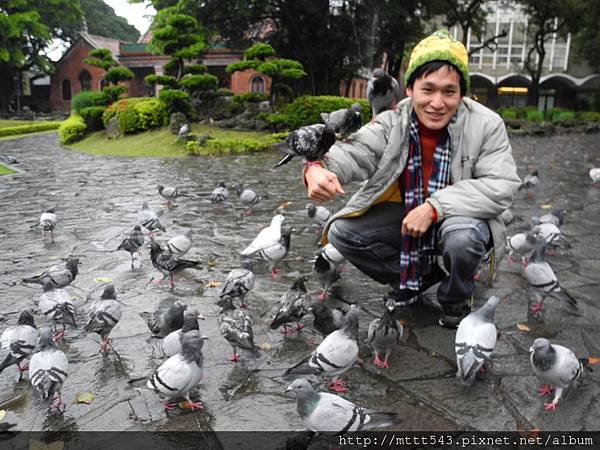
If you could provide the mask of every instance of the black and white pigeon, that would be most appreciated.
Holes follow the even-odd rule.
[[[571,248],[569,243],[558,226],[552,223],[540,223],[533,226],[532,231],[542,237],[546,243],[547,247],[566,249]]]
[[[176,235],[167,242],[166,246],[167,250],[171,253],[176,257],[179,258],[185,254],[189,251],[192,245],[192,230],[188,229],[184,233]]]
[[[529,309],[533,312],[542,312],[544,301],[547,297],[551,297],[557,300],[566,302],[573,309],[577,309],[577,301],[565,289],[561,288],[560,284],[552,268],[544,259],[546,243],[538,244],[528,264],[524,270],[525,277],[533,291],[537,302]]]
[[[600,183],[600,167],[596,168],[592,167],[589,171],[589,175],[592,181],[592,185],[596,185]]]
[[[337,395],[324,392],[317,393],[309,382],[303,378],[297,378],[285,390],[285,392],[293,392],[296,396],[298,412],[306,428],[314,432],[333,432],[340,435],[351,432],[389,427],[399,423],[395,413],[380,413],[366,410]]]
[[[559,401],[563,398],[567,398],[572,391],[580,385],[582,379],[584,366],[583,360],[577,358],[573,351],[563,346],[551,343],[548,339],[542,338],[537,338],[530,348],[530,361],[535,375],[546,384],[537,392],[542,396],[548,395],[555,391],[552,402],[544,403],[545,410],[555,410]]]
[[[163,249],[160,244],[153,239],[151,239],[150,248],[150,255],[153,266],[163,274],[163,278],[157,282],[162,283],[168,276],[171,287],[174,287],[174,274],[188,268],[201,269],[200,262],[179,258],[172,253]]]
[[[181,338],[181,351],[167,359],[164,363],[159,366],[149,379],[146,386],[156,392],[162,397],[166,397],[167,401],[164,405],[165,410],[172,410],[177,405],[174,401],[178,398],[183,397],[186,401],[185,407],[192,410],[204,408],[201,402],[195,402],[190,399],[190,391],[199,384],[203,376],[203,362],[202,347],[207,337],[201,335],[198,330],[190,330],[183,334]]]
[[[232,297],[225,296],[218,301],[217,305],[223,307],[219,317],[219,329],[222,335],[230,344],[233,350],[233,355],[229,361],[236,362],[241,358],[237,351],[238,347],[239,348],[253,352],[253,354],[257,351],[254,344],[253,323],[250,317],[244,312],[234,306]]]
[[[563,224],[564,220],[565,211],[559,208],[557,208],[552,211],[539,217],[533,217],[531,221],[532,227],[539,224],[548,223],[552,224],[557,227],[559,227]]]
[[[229,191],[225,183],[226,182],[219,182],[217,186],[212,192],[210,198],[211,202],[214,203],[221,203],[227,200],[229,196]]]
[[[246,308],[248,305],[245,301],[247,293],[253,288],[255,281],[255,275],[252,270],[252,264],[250,260],[243,263],[241,268],[233,269],[228,275],[224,283],[219,296],[221,298],[226,296],[240,299],[240,308]]]
[[[309,310],[314,316],[313,324],[314,328],[324,336],[326,336],[342,327],[345,320],[344,312],[340,307],[332,310],[328,308],[325,304],[317,302],[310,307]]]
[[[523,182],[519,188],[519,190],[525,189],[528,197],[533,197],[535,194],[535,190],[539,182],[539,173],[537,168],[529,173],[523,178]]]
[[[77,328],[74,316],[75,312],[75,307],[73,304],[71,296],[68,292],[60,288],[54,289],[51,283],[46,283],[44,286],[44,291],[39,300],[39,311],[52,321],[56,332],[54,336],[55,340],[64,338],[67,325]],[[58,324],[62,325],[62,330],[58,330],[57,327]]]
[[[182,328],[171,332],[161,341],[160,347],[165,357],[170,357],[181,352],[181,340],[184,333],[193,330],[199,330],[199,325],[198,320],[200,319],[204,320],[203,316],[199,314],[198,310],[189,308],[184,311],[183,315],[184,323]]]
[[[314,277],[318,282],[322,289],[319,299],[324,301],[328,296],[328,291],[334,283],[340,279],[340,274],[338,269],[338,265],[328,258],[330,255],[326,250],[327,246],[320,249],[317,253],[317,255],[313,264],[312,271]],[[337,252],[336,248],[334,252]]]
[[[31,358],[29,365],[29,378],[32,385],[46,403],[50,404],[50,409],[57,409],[64,405],[61,398],[61,392],[62,386],[68,374],[69,364],[66,355],[60,350],[56,346],[52,338],[52,329],[43,327],[40,331],[39,344]]]
[[[285,141],[274,146],[280,151],[286,154],[273,168],[279,167],[287,163],[296,156],[302,157],[307,161],[316,161],[321,160],[335,142],[336,138],[335,129],[331,126],[320,124],[305,126],[291,132],[285,140]]]
[[[333,377],[329,387],[336,392],[347,392],[348,389],[343,381],[338,377],[353,366],[359,351],[358,342],[358,333],[360,306],[353,304],[350,309],[345,318],[345,322],[342,328],[333,332],[326,337],[313,352],[310,356],[302,360],[301,362],[284,372],[283,376],[309,374],[329,376]]]
[[[112,330],[120,320],[122,315],[121,304],[117,301],[115,289],[113,285],[109,283],[104,289],[99,300],[93,303],[88,310],[88,321],[83,329],[87,332],[92,332],[97,334],[101,337],[100,348],[100,352],[104,354],[108,353],[112,340],[108,337]]]
[[[136,225],[133,229],[127,236],[119,245],[116,250],[124,250],[130,253],[131,259],[131,268],[134,269],[134,253],[138,253],[144,242],[145,238],[140,226]]]
[[[344,108],[328,113],[321,113],[320,116],[323,122],[328,126],[332,127],[340,137],[345,137],[361,128],[362,124],[362,106],[358,103],[353,103],[350,108]]]
[[[53,232],[57,222],[57,216],[54,209],[50,208],[41,214],[39,222],[42,232],[43,237],[48,231],[50,234],[52,242],[54,239]]]
[[[497,332],[494,320],[494,314],[500,298],[496,296],[491,296],[482,307],[466,316],[459,324],[455,338],[455,347],[457,366],[458,368],[456,376],[459,382],[463,385],[472,385],[478,372],[490,357],[495,348],[497,337]]]
[[[283,334],[290,334],[300,330],[305,327],[300,321],[308,311],[311,301],[310,295],[307,291],[305,284],[306,278],[301,276],[294,281],[292,285],[282,296],[279,301],[277,312],[270,325],[271,329],[275,330],[283,324]],[[296,328],[288,329],[287,324],[293,322],[297,323]]]
[[[514,262],[514,256],[518,256],[521,260],[521,264],[527,265],[528,258],[534,250],[536,246],[542,239],[535,231],[530,230],[526,232],[517,233],[513,236],[507,237],[506,243],[506,247],[508,251],[508,255],[507,258],[509,262]]]
[[[149,231],[151,236],[155,231],[160,230],[166,233],[166,228],[162,225],[157,215],[154,211],[149,208],[147,202],[143,202],[142,207],[138,214],[138,220],[140,224]]]
[[[157,185],[157,189],[160,195],[167,201],[165,206],[170,207],[174,204],[174,201],[180,197],[188,196],[187,192],[178,188],[179,187],[169,186]]]
[[[80,262],[78,258],[71,257],[66,260],[65,266],[57,265],[53,266],[48,270],[29,278],[24,278],[22,281],[26,283],[31,283],[43,285],[48,285],[49,289],[61,288],[70,285],[75,279],[78,273],[78,265]]]
[[[383,369],[389,368],[389,357],[394,347],[399,343],[403,333],[403,327],[398,319],[396,319],[395,310],[396,307],[394,299],[383,296],[384,306],[384,312],[382,317],[373,319],[369,324],[367,342],[373,351],[374,355],[373,364]],[[383,361],[379,356],[382,352],[385,355]]]
[[[372,108],[372,115],[373,117],[382,112],[394,108],[395,104],[401,99],[401,93],[400,86],[397,80],[388,74],[383,69],[379,68],[374,70],[372,79],[371,77],[367,83],[366,96]]]
[[[186,123],[182,125],[179,130],[177,136],[178,139],[184,139],[189,135],[190,131],[190,127],[188,123]]]
[[[308,203],[306,206],[308,217],[312,219],[314,223],[320,227],[324,227],[331,216],[332,215],[331,211],[327,208],[323,206],[319,205],[315,205],[314,203]]]
[[[148,313],[139,314],[145,319],[150,330],[155,337],[163,338],[173,331],[181,329],[184,324],[184,312],[188,307],[188,305],[178,300],[172,305],[167,308],[162,309],[150,314]]]
[[[34,318],[28,310],[24,310],[20,314],[17,325],[6,328],[0,337],[0,359],[2,362],[0,365],[0,373],[13,364],[16,365],[19,371],[19,380],[21,380],[23,372],[29,368],[26,360],[32,353],[38,342],[39,332],[35,325]]]

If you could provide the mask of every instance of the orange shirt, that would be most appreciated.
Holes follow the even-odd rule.
[[[431,130],[425,127],[423,124],[419,123],[421,149],[421,153],[423,176],[423,181],[425,198],[428,198],[428,185],[433,169],[435,149],[438,142],[442,134],[443,130]]]

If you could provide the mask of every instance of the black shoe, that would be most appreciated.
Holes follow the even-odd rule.
[[[417,292],[413,290],[405,289],[394,289],[389,291],[387,295],[395,300],[397,306],[402,307],[414,305],[420,300],[420,293],[426,291],[428,289],[434,285],[442,281],[447,275],[438,265],[438,264],[434,262],[430,273],[422,277],[422,287],[420,292]]]
[[[460,303],[458,304],[442,304],[443,309],[443,313],[438,322],[440,326],[447,328],[456,329],[461,321],[468,315],[471,313],[471,309],[467,303]]]

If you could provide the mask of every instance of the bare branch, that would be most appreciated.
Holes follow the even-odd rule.
[[[508,33],[507,30],[504,29],[497,35],[489,38],[482,42],[479,46],[471,48],[469,51],[469,56],[484,48],[489,48],[492,52],[496,51],[498,45],[497,41],[499,38],[506,37]]]

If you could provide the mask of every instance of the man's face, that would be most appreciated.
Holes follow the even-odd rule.
[[[460,77],[458,72],[446,66],[442,66],[440,69],[414,81],[413,87],[406,89],[407,95],[411,97],[413,106],[416,114],[421,123],[426,127],[433,130],[438,130],[442,129],[447,125],[457,109],[461,99],[460,90]]]

